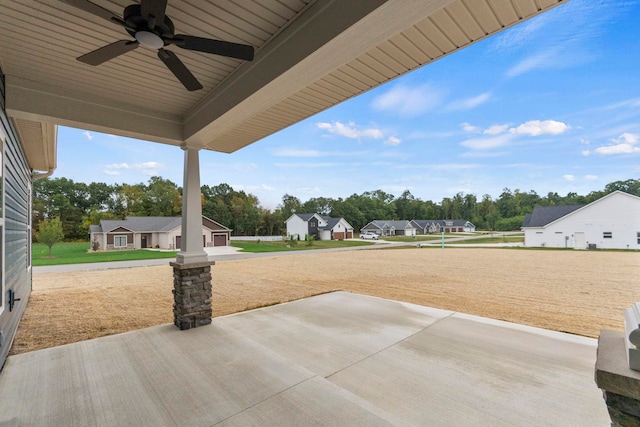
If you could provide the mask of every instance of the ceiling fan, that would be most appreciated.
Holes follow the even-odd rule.
[[[168,0],[141,0],[139,4],[132,4],[124,8],[122,18],[88,0],[60,0],[68,4],[121,26],[135,39],[131,40],[120,40],[78,57],[77,60],[90,65],[96,66],[135,49],[140,45],[150,49],[156,50],[159,58],[184,86],[189,91],[199,90],[203,87],[195,77],[173,51],[164,49],[165,46],[174,45],[184,49],[219,55],[249,61],[253,60],[255,50],[252,46],[175,33],[175,28],[170,18],[165,13]]]

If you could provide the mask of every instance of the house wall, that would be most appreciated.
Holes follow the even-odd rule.
[[[288,219],[286,223],[287,233],[288,236],[292,236],[299,235],[301,240],[305,240],[308,230],[307,222],[303,221],[300,217],[294,215]]]
[[[2,193],[4,201],[4,207],[2,211],[2,229],[0,247],[2,267],[1,271],[0,291],[0,369],[5,361],[20,319],[27,304],[31,289],[31,259],[30,255],[31,241],[31,220],[30,216],[31,196],[31,172],[15,129],[5,113],[4,96],[4,77],[0,71],[0,138],[4,147],[2,159],[4,163]],[[15,298],[19,298],[12,310],[9,310],[8,292],[15,292]]]
[[[580,249],[587,249],[589,244],[595,244],[597,248],[610,249],[640,249],[638,242],[638,233],[640,233],[640,198],[619,193],[614,193],[559,220],[544,228],[525,228],[525,246],[538,247],[566,247]],[[576,233],[584,233],[584,244],[581,243],[581,239],[576,239]],[[611,238],[604,238],[604,232],[611,232]],[[576,248],[576,242],[580,246]]]
[[[160,249],[168,249],[172,248],[175,250],[179,250],[180,248],[176,246],[176,241],[178,236],[181,236],[181,231],[183,230],[179,227],[167,233],[166,232],[167,238],[167,246],[160,245]],[[203,226],[202,229],[202,234],[204,237],[204,243],[202,247],[212,245],[212,230],[209,229]]]
[[[320,230],[319,233],[319,239],[322,240],[331,240],[331,230]]]

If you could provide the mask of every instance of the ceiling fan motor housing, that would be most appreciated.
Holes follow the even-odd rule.
[[[165,15],[162,23],[156,22],[154,27],[150,30],[148,21],[142,16],[140,4],[133,4],[125,7],[123,14],[123,18],[126,25],[126,31],[133,37],[137,39],[136,33],[141,32],[147,32],[155,34],[162,39],[165,46],[168,44],[164,39],[166,37],[170,39],[174,36],[175,30],[174,25],[168,16]]]

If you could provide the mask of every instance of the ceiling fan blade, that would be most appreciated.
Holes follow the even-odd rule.
[[[243,60],[252,61],[254,57],[254,47],[247,45],[192,36],[179,34],[169,41],[184,49],[192,50],[229,57],[235,58]]]
[[[120,25],[125,26],[124,22],[121,18],[110,11],[99,6],[87,0],[59,0],[61,1],[82,10],[112,22],[116,23]]]
[[[99,65],[116,57],[137,48],[140,43],[136,41],[124,40],[120,40],[76,58],[79,61],[94,66]]]
[[[165,17],[165,13],[167,5],[167,0],[141,0],[140,7],[141,5],[141,13],[144,18],[148,23],[149,29],[153,29],[157,23],[163,23]]]
[[[203,87],[200,83],[186,67],[173,51],[162,49],[162,48],[158,50],[158,56],[162,61],[184,86],[187,90],[192,91],[202,89]]]

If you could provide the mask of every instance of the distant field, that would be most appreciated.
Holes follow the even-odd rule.
[[[394,250],[359,250],[220,261],[212,268],[214,317],[337,290],[342,290],[455,311],[592,337],[596,337],[601,329],[622,330],[624,309],[638,300],[639,290],[640,252],[553,250],[529,250],[470,248],[421,249],[414,247]],[[12,350],[14,354],[165,323],[172,323],[173,273],[170,266],[162,266],[53,273],[34,273],[32,292]]]
[[[105,252],[98,252],[90,251],[90,246],[88,242],[82,242],[78,243],[58,243],[52,246],[52,251],[51,258],[48,257],[48,247],[43,244],[33,244],[32,249],[32,266],[43,266],[65,264],[72,264],[102,262],[149,259],[166,258],[175,258],[176,251],[164,252],[149,250],[129,250]]]
[[[358,246],[370,245],[374,243],[366,241],[355,241],[351,240],[347,241],[333,240],[329,241],[317,240],[310,242],[302,240],[293,242],[289,241],[237,241],[231,240],[231,246],[241,248],[245,252],[251,252],[255,253],[264,252],[270,252],[293,251],[301,250],[322,249],[338,248]]]
[[[451,243],[460,244],[484,244],[507,243],[517,243],[524,242],[524,234],[506,235],[501,236],[496,233],[491,237],[471,238],[467,240],[457,241]]]

